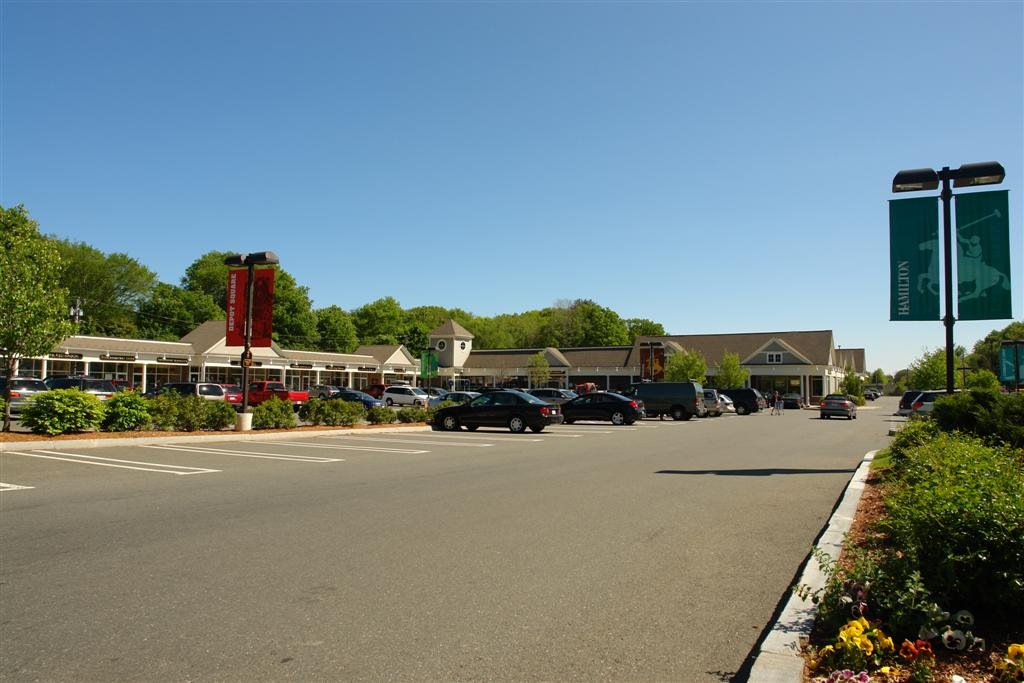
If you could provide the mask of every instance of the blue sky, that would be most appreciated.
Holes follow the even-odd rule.
[[[866,348],[868,366],[893,372],[944,341],[943,324],[888,322],[888,203],[892,176],[901,169],[997,160],[1006,167],[1010,198],[1014,315],[1024,319],[1022,240],[1024,149],[1024,2],[723,3],[447,2],[3,2],[0,204],[24,204],[46,232],[133,256],[174,284],[193,260],[209,250],[274,251],[319,307],[335,304],[349,310],[389,294],[406,307],[433,304],[489,315],[541,308],[563,299],[589,298],[627,317],[653,318],[675,334],[832,329],[839,346]],[[957,322],[955,342],[967,346],[1010,321]]]

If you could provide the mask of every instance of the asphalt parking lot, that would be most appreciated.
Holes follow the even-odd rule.
[[[819,420],[814,410],[681,421],[646,420],[629,427],[583,422],[515,436],[504,430],[448,433],[424,430],[311,437],[293,433],[271,441],[202,441],[94,448],[24,449],[0,454],[0,547],[3,551],[0,656],[5,679],[249,679],[561,679],[726,680],[741,675],[748,658],[864,453],[884,445],[892,411],[869,405],[856,421]]]

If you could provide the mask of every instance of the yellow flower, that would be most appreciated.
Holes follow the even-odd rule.
[[[879,640],[879,646],[881,650],[888,651],[894,651],[894,644],[891,637],[886,637]]]
[[[868,621],[862,616],[856,621],[862,626],[864,630],[870,629],[870,625]]]
[[[1020,657],[1024,657],[1024,644],[1011,644],[1008,649],[1008,658],[1013,659]]]
[[[857,642],[858,648],[866,654],[864,655],[870,656],[874,650],[874,646],[871,641],[867,638],[861,637]]]
[[[833,645],[827,645],[819,651],[819,657],[823,658],[835,652]]]
[[[845,629],[847,633],[854,637],[858,637],[862,635],[864,631],[864,628],[859,621],[852,621],[847,624]]]

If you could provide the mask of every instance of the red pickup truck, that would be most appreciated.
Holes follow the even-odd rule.
[[[259,381],[250,383],[248,389],[248,403],[252,406],[257,405],[273,396],[291,403],[296,411],[310,399],[307,391],[296,391],[288,390],[282,382],[276,381]]]

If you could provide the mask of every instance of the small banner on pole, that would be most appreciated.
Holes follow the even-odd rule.
[[[234,269],[228,271],[228,278],[226,304],[226,346],[244,346],[244,330],[246,311],[247,269]]]
[[[1003,342],[1000,349],[1000,358],[999,379],[1005,383],[1015,383],[1024,379],[1024,341],[1010,341],[1008,342]]]
[[[253,310],[251,343],[252,347],[271,347],[274,294],[274,276],[275,270],[270,268],[254,270]]]
[[[939,319],[941,281],[939,265],[939,243],[938,196],[895,200],[889,201],[890,225],[890,321],[933,321]]]
[[[1008,190],[960,194],[955,196],[956,216],[958,311],[959,320],[988,320],[1012,318],[1010,274],[1010,252],[1008,206]]]

